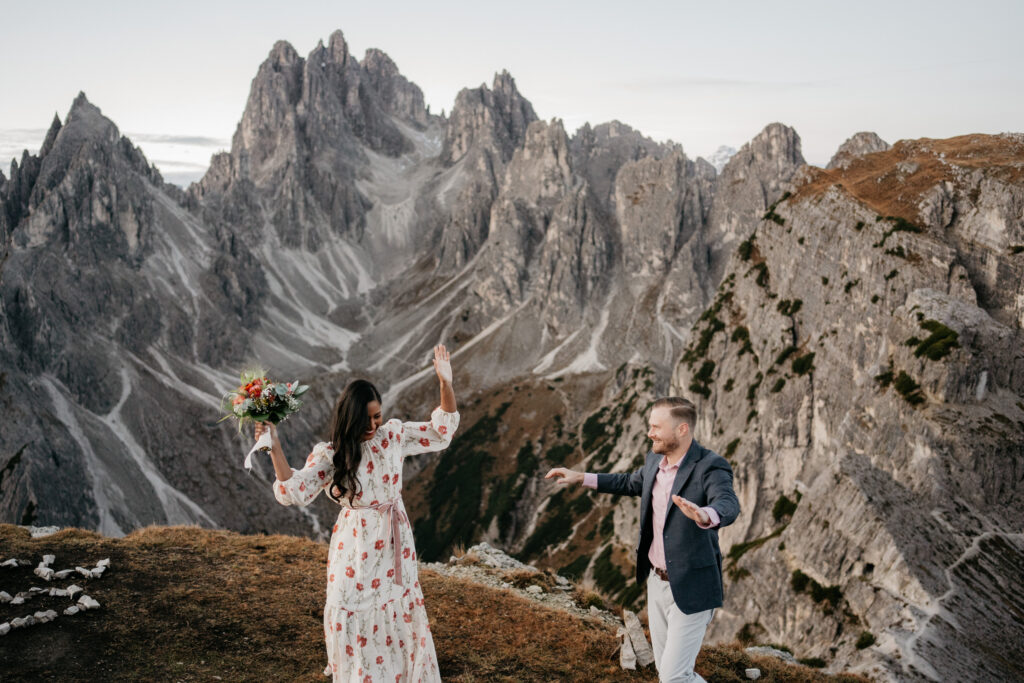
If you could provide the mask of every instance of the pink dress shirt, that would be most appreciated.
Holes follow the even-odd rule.
[[[652,507],[653,539],[649,550],[648,557],[654,567],[665,570],[667,566],[665,555],[663,538],[666,515],[672,503],[671,498],[672,485],[683,458],[671,466],[664,455],[659,465],[659,470],[653,485],[651,501]],[[708,529],[713,528],[720,523],[720,517],[714,507],[706,506],[701,509],[708,515],[710,523],[706,525],[698,524],[701,528]],[[597,473],[584,473],[583,485],[593,489],[597,489]]]

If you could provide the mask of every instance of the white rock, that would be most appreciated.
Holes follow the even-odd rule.
[[[96,566],[99,567],[109,567],[110,563],[110,558],[106,558],[97,562]]]
[[[594,605],[591,605],[589,610],[591,614],[595,615],[599,615],[601,614],[601,610]]]
[[[55,555],[51,554],[45,554],[43,558],[41,565],[48,566],[55,562]]]
[[[539,586],[534,584],[529,586],[525,589],[527,593],[533,594],[535,595],[543,593],[543,588]]]
[[[746,678],[750,680],[755,680],[759,679],[761,675],[761,671],[757,668],[746,668],[745,671]]]
[[[78,573],[87,578],[91,578],[92,575],[91,570],[80,566],[76,566],[75,569]]]
[[[49,594],[51,596],[65,597],[68,596],[68,591],[65,589],[55,587],[50,589]]]
[[[55,571],[47,567],[43,566],[39,566],[34,570],[34,574],[47,581],[52,581]]]
[[[9,622],[0,623],[0,635],[5,635],[11,630],[11,626]]]
[[[69,596],[73,598],[77,593],[82,592],[83,589],[79,586],[75,584],[72,584],[66,589]]]
[[[87,595],[83,595],[78,601],[79,606],[80,606],[84,609],[96,609],[100,607],[100,603],[99,603],[94,599]]]
[[[91,571],[91,578],[99,578],[104,574],[105,567],[97,567]]]
[[[51,621],[57,617],[57,613],[53,610],[47,610],[45,611],[38,611],[33,615],[38,623],[47,623]]]
[[[81,609],[75,605],[71,605],[65,609],[63,613],[70,616],[77,614]]]
[[[41,587],[40,587],[31,587],[29,590],[30,595],[45,593],[49,590]]]
[[[10,622],[11,627],[15,629],[23,627],[29,625],[27,621],[30,617],[16,617],[18,618],[13,618]]]
[[[13,599],[11,595],[4,591],[0,591],[0,603],[5,603],[9,602]]]
[[[0,562],[0,567],[15,567],[19,566],[19,561],[15,558],[11,558],[1,563]]]
[[[17,605],[24,604],[25,600],[24,597],[18,596],[11,600],[10,604],[15,605]]]
[[[54,574],[54,578],[63,580],[75,572],[73,569],[63,569],[65,570],[56,571]]]

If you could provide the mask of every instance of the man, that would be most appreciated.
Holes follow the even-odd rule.
[[[692,431],[697,416],[694,404],[684,398],[668,397],[655,401],[650,415],[648,437],[653,443],[643,468],[632,473],[612,474],[581,473],[563,468],[553,468],[545,478],[556,478],[558,485],[580,484],[603,492],[641,496],[640,539],[637,547],[636,574],[638,583],[647,580],[649,623],[656,665],[661,682],[705,681],[693,668],[703,638],[715,608],[723,605],[722,562],[716,530],[733,522],[739,514],[739,504],[732,487],[733,474],[728,461],[693,440]]]

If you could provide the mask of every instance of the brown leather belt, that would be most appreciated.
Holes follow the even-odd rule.
[[[668,575],[666,570],[656,567],[652,568],[656,576],[657,576],[664,581],[668,582],[669,580]]]

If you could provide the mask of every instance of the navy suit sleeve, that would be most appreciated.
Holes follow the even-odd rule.
[[[638,496],[642,494],[643,486],[643,481],[642,468],[631,473],[601,474],[597,474],[597,492]]]
[[[705,471],[703,481],[707,497],[707,505],[714,508],[719,515],[721,521],[718,527],[724,527],[734,522],[740,512],[740,506],[736,495],[733,489],[733,472],[728,462],[720,456],[714,455],[709,467]]]

